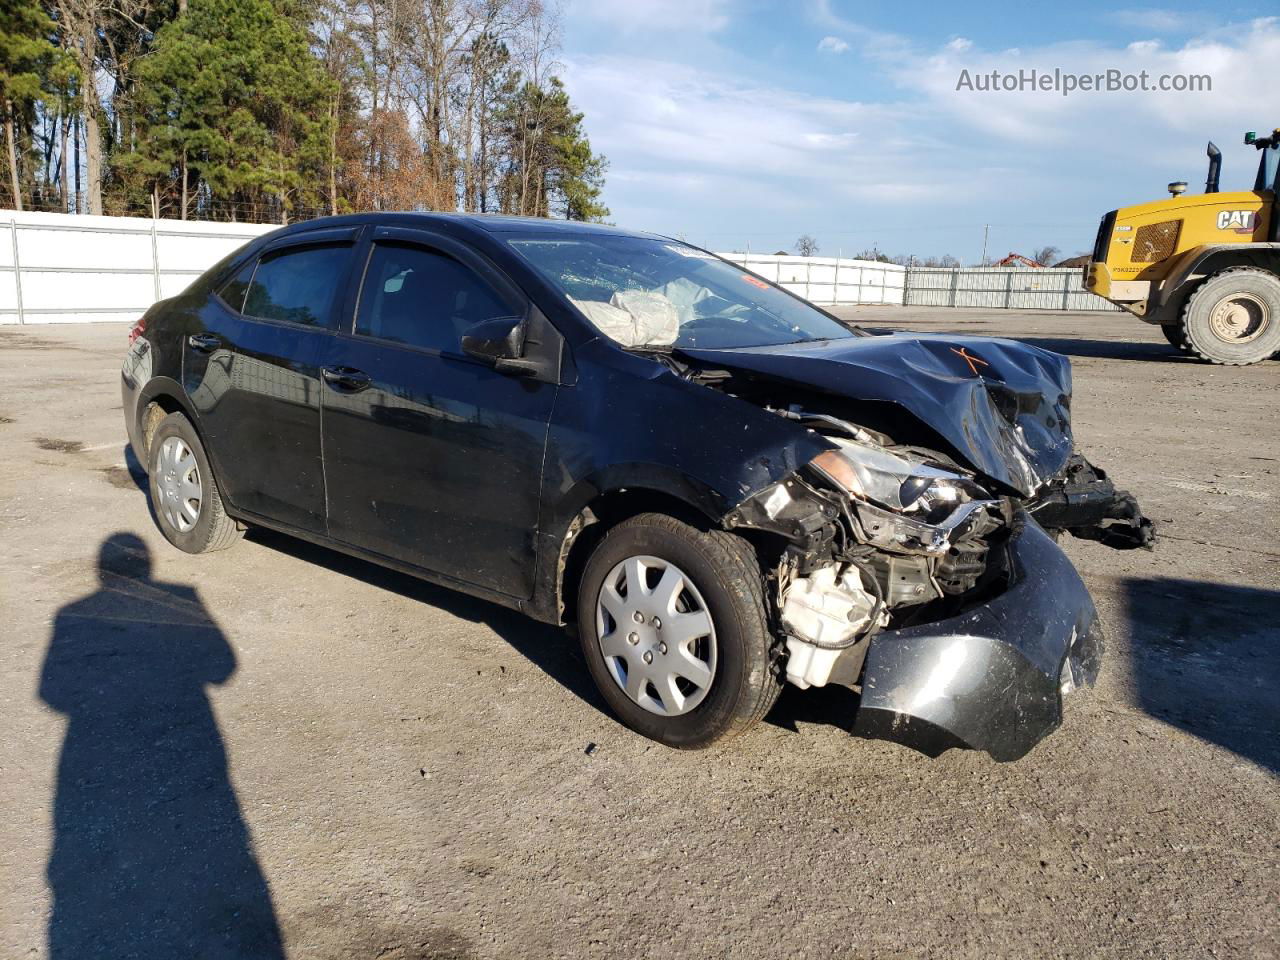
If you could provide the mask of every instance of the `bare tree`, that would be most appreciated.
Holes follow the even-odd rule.
[[[79,113],[85,129],[86,187],[87,213],[102,214],[102,140],[100,121],[102,109],[95,80],[99,57],[98,47],[101,28],[107,6],[104,0],[55,0],[54,7],[66,48],[75,61],[80,77],[79,86],[80,96]]]
[[[87,167],[86,172],[87,213],[103,214],[104,120],[110,123],[99,93],[98,77],[100,69],[109,75],[116,90],[122,86],[122,63],[127,62],[137,51],[144,31],[141,20],[145,16],[146,0],[52,0],[51,6],[62,37],[62,42],[79,71],[79,111],[84,127],[84,149]],[[121,37],[127,38],[128,52],[119,48],[116,40]]]
[[[816,239],[810,235],[806,234],[800,237],[796,242],[796,251],[798,256],[809,257],[814,256],[819,250],[819,245]]]
[[[536,88],[541,87],[547,75],[555,71],[558,64],[554,57],[560,45],[560,17],[558,9],[548,10],[540,0],[531,0],[528,28],[518,37],[517,54],[519,64],[529,84]],[[520,214],[536,215],[543,206],[543,184],[531,180],[533,171],[538,168],[534,158],[542,143],[542,132],[547,125],[548,118],[540,112],[546,105],[545,98],[524,97],[521,102],[524,114],[521,120],[527,134],[520,139],[516,161],[520,172],[518,207],[513,211]]]
[[[283,4],[279,14],[303,31],[328,83],[304,116],[327,122],[328,140],[309,144],[303,190],[331,214],[348,209],[465,209],[544,215],[563,206],[567,215],[597,216],[605,159],[592,153],[580,120],[559,78],[560,0],[310,0]],[[40,111],[26,150],[42,156],[29,193],[37,204],[56,192],[66,208],[81,210],[81,159],[86,160],[88,211],[98,213],[168,207],[183,215],[208,216],[213,202],[229,204],[252,219],[263,215],[249,198],[210,184],[204,163],[183,143],[171,159],[160,146],[163,111],[142,94],[156,85],[147,56],[170,42],[161,27],[183,18],[187,0],[42,0],[55,22],[58,40],[87,82],[68,85],[63,107]],[[268,172],[281,183],[295,172],[290,144],[282,140],[280,169]],[[275,129],[284,122],[274,116],[263,121]]]
[[[510,72],[512,58],[509,42],[533,25],[542,14],[542,7],[534,0],[483,0],[479,7],[480,18],[475,25],[463,58],[465,69],[461,125],[455,133],[462,146],[462,197],[464,210],[486,210],[488,205],[487,198],[490,173],[490,145],[493,138],[493,119],[504,75]]]
[[[1050,245],[1035,250],[1032,255],[1032,259],[1045,266],[1050,266],[1059,258],[1060,250],[1055,246]]]

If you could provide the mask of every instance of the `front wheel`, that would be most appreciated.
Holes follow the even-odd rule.
[[[1189,299],[1183,313],[1183,329],[1189,351],[1203,359],[1219,364],[1238,365],[1251,364],[1267,359],[1280,350],[1280,278],[1267,271],[1251,268],[1231,268],[1216,274],[1196,289]]]
[[[750,545],[740,538],[718,530],[702,531],[672,517],[653,513],[630,518],[610,531],[592,553],[584,570],[578,597],[578,623],[583,652],[594,681],[615,714],[632,730],[676,748],[698,748],[743,732],[764,716],[777,698],[782,683],[772,661],[773,638],[768,628],[760,569]]]

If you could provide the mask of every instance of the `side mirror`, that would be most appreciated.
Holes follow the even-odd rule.
[[[523,345],[522,317],[499,317],[478,322],[467,329],[460,340],[464,354],[497,365],[500,361],[517,359],[521,356]]]

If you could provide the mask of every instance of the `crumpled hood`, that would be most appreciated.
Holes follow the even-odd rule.
[[[707,366],[735,369],[799,384],[855,400],[880,401],[896,404],[940,435],[971,468],[1027,497],[1064,467],[1073,449],[1069,417],[1071,378],[1069,361],[1063,356],[1010,340],[935,334],[899,334],[725,350],[680,349],[681,354]]]

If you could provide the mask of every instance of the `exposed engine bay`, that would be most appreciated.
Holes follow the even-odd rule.
[[[682,375],[761,405],[765,410],[822,436],[832,447],[786,478],[747,497],[723,519],[727,528],[777,535],[786,545],[769,576],[778,630],[785,639],[787,680],[802,688],[836,682],[856,687],[870,640],[881,630],[908,628],[956,616],[1002,592],[1008,573],[1007,544],[1031,518],[1056,540],[1066,533],[1121,549],[1151,546],[1155,532],[1131,495],[1117,490],[1104,473],[1073,452],[1059,472],[1038,482],[1029,496],[961,462],[958,457],[919,443],[928,433],[900,416],[897,425],[910,442],[901,442],[882,430],[889,416],[872,426],[846,419],[839,403],[808,395],[805,403],[778,404],[779,385],[736,372],[679,366]]]

